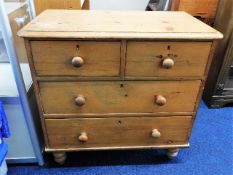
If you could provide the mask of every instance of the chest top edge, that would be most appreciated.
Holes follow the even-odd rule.
[[[46,10],[27,25],[18,33],[19,36],[27,38],[31,37],[34,38],[97,38],[95,39],[104,38],[109,39],[113,38],[130,39],[202,39],[207,40],[220,39],[224,36],[221,33],[188,14],[184,12],[162,12],[156,11],[152,12],[144,11],[96,11],[74,10]]]

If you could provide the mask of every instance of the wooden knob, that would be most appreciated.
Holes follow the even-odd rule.
[[[81,132],[80,136],[78,138],[79,141],[83,142],[87,142],[88,141],[88,137],[86,132]]]
[[[75,67],[79,67],[83,66],[84,62],[84,60],[80,57],[74,57],[72,60],[72,65]]]
[[[168,57],[164,59],[162,63],[162,67],[168,69],[172,68],[174,65],[174,60],[172,58]]]
[[[152,135],[150,135],[154,138],[158,138],[161,137],[161,134],[158,129],[153,129],[152,131]]]
[[[166,99],[165,97],[161,95],[157,95],[156,97],[155,95],[155,103],[160,106],[161,106],[165,105],[167,100]]]
[[[76,105],[81,106],[83,106],[84,105],[86,101],[84,96],[82,95],[78,95],[75,99],[75,101]]]

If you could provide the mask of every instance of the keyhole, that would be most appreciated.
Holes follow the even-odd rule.
[[[167,48],[167,50],[170,50],[170,45],[168,45]]]

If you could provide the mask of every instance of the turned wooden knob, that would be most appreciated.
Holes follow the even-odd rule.
[[[167,100],[166,99],[165,97],[161,95],[157,95],[156,97],[155,95],[155,103],[160,106],[161,106],[165,105]]]
[[[83,142],[87,142],[88,141],[88,137],[86,132],[81,132],[80,136],[78,138],[79,141]]]
[[[174,60],[172,58],[168,57],[164,59],[162,63],[162,67],[168,69],[172,68],[174,65]]]
[[[162,135],[161,134],[158,129],[153,129],[152,132],[151,136],[154,138],[158,138]]]
[[[80,57],[74,57],[72,60],[72,65],[75,67],[79,67],[83,66],[84,62],[84,60]]]
[[[83,106],[84,105],[86,101],[84,96],[82,95],[78,95],[75,99],[75,101],[76,105],[81,106]]]

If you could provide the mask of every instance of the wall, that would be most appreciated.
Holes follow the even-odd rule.
[[[8,121],[10,129],[11,134],[11,138],[5,139],[8,145],[8,152],[6,158],[8,163],[27,163],[36,162],[36,158],[34,152],[29,134],[23,112],[20,104],[5,104],[4,107],[5,111]]]
[[[149,1],[150,0],[90,0],[90,6],[91,10],[142,10],[144,11]]]

